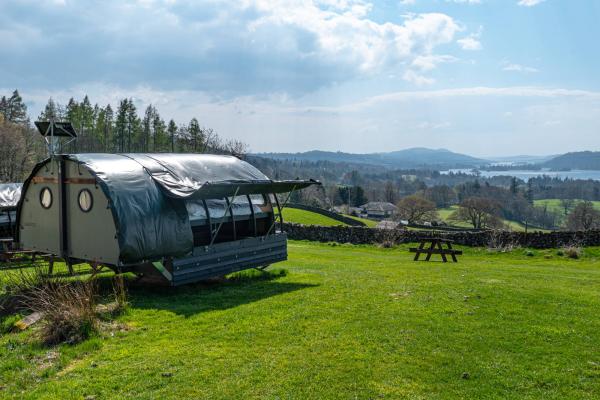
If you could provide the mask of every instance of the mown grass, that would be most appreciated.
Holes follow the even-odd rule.
[[[130,288],[130,310],[117,320],[128,328],[96,337],[76,346],[39,347],[31,332],[3,335],[0,340],[0,398],[45,399],[119,398],[142,399],[372,399],[376,398],[443,399],[597,399],[600,395],[600,295],[600,248],[586,249],[582,258],[574,261],[557,255],[555,250],[500,253],[479,249],[466,249],[458,264],[412,262],[406,246],[390,249],[367,246],[335,245],[291,241],[288,261],[277,266],[288,271],[264,278],[250,273],[225,283],[195,285],[172,289]]]
[[[283,217],[284,221],[306,225],[334,226],[340,225],[345,226],[346,224],[329,217],[316,213],[309,211],[293,208],[284,207],[283,210]]]

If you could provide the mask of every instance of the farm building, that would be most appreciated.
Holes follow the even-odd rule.
[[[397,211],[397,207],[393,204],[388,202],[369,202],[359,207],[361,211],[360,216],[367,218],[379,220],[390,217]]]
[[[22,248],[56,255],[71,263],[86,262],[96,265],[104,265],[117,271],[137,273],[148,281],[177,285],[249,268],[263,267],[287,258],[286,234],[276,229],[276,221],[282,222],[277,195],[319,183],[311,180],[273,181],[249,164],[232,156],[185,154],[74,154],[70,155],[56,155],[38,164],[24,183],[17,213],[18,227],[17,238]]]

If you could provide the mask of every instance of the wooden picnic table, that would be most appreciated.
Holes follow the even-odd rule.
[[[415,253],[414,261],[418,261],[421,254],[427,254],[425,261],[430,261],[432,254],[440,254],[443,262],[448,262],[447,255],[452,257],[453,262],[458,262],[457,255],[462,255],[462,251],[453,249],[452,246],[453,241],[452,240],[436,237],[424,237],[419,239],[419,248],[410,248],[409,251]],[[442,247],[445,243],[446,248]]]

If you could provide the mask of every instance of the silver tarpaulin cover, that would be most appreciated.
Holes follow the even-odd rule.
[[[161,154],[76,154],[63,156],[87,167],[96,178],[98,184],[106,195],[115,220],[120,250],[120,259],[125,263],[133,263],[169,256],[183,256],[193,250],[193,237],[186,202],[193,199],[220,199],[237,195],[287,192],[320,183],[315,181],[272,181],[260,171],[248,163],[231,156],[165,153]]]
[[[16,209],[21,194],[22,184],[20,183],[0,183],[0,210]]]

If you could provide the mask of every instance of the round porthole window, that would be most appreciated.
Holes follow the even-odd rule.
[[[48,209],[51,207],[52,203],[52,193],[50,189],[51,188],[45,187],[41,190],[40,195],[40,201],[41,205],[44,209]]]
[[[84,189],[79,192],[78,198],[78,202],[80,209],[84,212],[88,212],[92,209],[93,203],[93,198],[91,193],[88,189]]]

